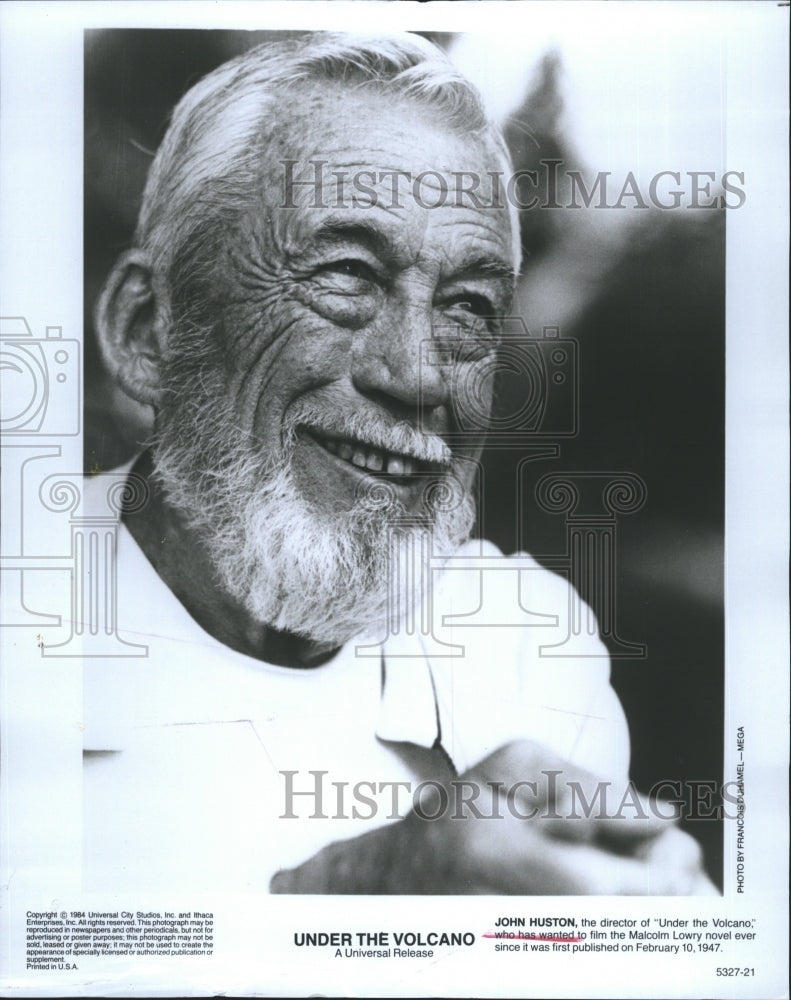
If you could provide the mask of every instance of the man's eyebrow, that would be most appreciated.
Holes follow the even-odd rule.
[[[516,281],[516,275],[513,265],[506,260],[498,256],[474,255],[460,261],[454,269],[452,280],[467,277],[481,276],[485,278],[492,278],[506,282],[511,285]]]
[[[341,219],[329,219],[322,223],[319,227],[311,236],[311,243],[319,243],[327,245],[341,245],[345,243],[356,243],[376,254],[386,257],[394,256],[393,246],[391,240],[379,227],[365,221],[357,221],[352,223]]]

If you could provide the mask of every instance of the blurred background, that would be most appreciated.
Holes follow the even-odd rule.
[[[557,454],[522,463],[531,446],[491,447],[484,453],[482,533],[508,553],[523,547],[556,568],[567,553],[566,516],[543,511],[535,499],[536,483],[547,473],[632,473],[644,482],[647,496],[640,510],[618,517],[615,577],[617,637],[645,647],[645,655],[627,656],[614,635],[606,637],[613,656],[613,682],[629,717],[635,783],[644,791],[659,781],[682,781],[688,803],[698,782],[720,785],[723,765],[723,577],[725,288],[725,210],[688,208],[689,196],[677,211],[635,207],[633,198],[621,209],[571,208],[524,210],[520,216],[524,262],[516,306],[533,338],[550,326],[576,342],[578,384],[577,433],[553,440],[548,426],[540,442],[555,444]],[[430,35],[477,84],[504,130],[516,168],[538,171],[538,193],[546,192],[546,160],[562,160],[558,204],[570,201],[565,171],[578,169],[589,183],[604,170],[614,203],[630,170],[644,193],[659,171],[678,171],[688,194],[687,171],[724,171],[721,58],[716,35],[667,24],[650,5],[638,35],[597,37],[585,23],[559,25],[540,16],[527,37]],[[151,415],[114,386],[103,372],[90,319],[97,294],[117,255],[130,245],[145,177],[174,105],[190,86],[225,59],[271,37],[269,32],[177,30],[115,30],[85,32],[85,464],[88,471],[106,470],[132,457],[149,430]],[[713,881],[722,885],[722,823],[698,818],[685,826],[702,844]],[[526,387],[509,375],[497,387],[501,412],[512,413]],[[703,815],[720,801],[702,794]]]

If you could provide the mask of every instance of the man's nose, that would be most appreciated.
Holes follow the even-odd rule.
[[[391,408],[411,416],[418,414],[429,420],[449,403],[449,378],[444,366],[433,363],[431,347],[433,334],[431,311],[415,308],[400,310],[394,315],[357,334],[353,349],[352,378],[357,390],[367,396],[378,397]]]

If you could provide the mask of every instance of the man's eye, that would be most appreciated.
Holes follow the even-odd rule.
[[[497,345],[501,334],[501,320],[493,303],[485,296],[474,294],[461,294],[443,303],[442,311],[450,331],[456,330],[455,337],[462,331],[465,337],[471,337],[489,347]]]
[[[446,304],[450,309],[468,313],[476,317],[491,317],[494,313],[494,306],[485,297],[478,295],[471,295],[465,296],[461,295],[452,299]]]
[[[358,327],[372,319],[382,300],[382,292],[385,286],[384,278],[373,265],[360,258],[339,258],[315,263],[306,277],[305,286],[310,306],[333,322],[350,327]]]
[[[362,260],[347,258],[337,261],[333,261],[320,266],[319,273],[332,274],[353,279],[372,283],[376,281],[376,275],[372,267]]]

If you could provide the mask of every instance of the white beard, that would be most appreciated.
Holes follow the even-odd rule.
[[[191,421],[192,432],[168,434],[168,421],[161,427],[154,462],[156,475],[170,504],[178,510],[204,541],[222,586],[258,622],[323,643],[341,644],[361,632],[384,638],[388,620],[399,620],[420,600],[428,575],[414,564],[404,580],[405,547],[421,552],[420,538],[430,532],[429,552],[439,557],[451,554],[469,535],[476,515],[472,497],[449,472],[433,475],[434,515],[415,519],[394,499],[386,480],[371,478],[369,490],[358,497],[350,511],[321,520],[296,485],[291,469],[296,424],[315,419],[320,414],[310,405],[290,411],[283,454],[274,462],[265,462],[244,437],[235,433],[229,416],[214,406],[209,420]],[[415,430],[370,428],[373,438],[395,441],[421,437]],[[422,444],[426,457],[434,459],[443,447],[435,437]],[[334,420],[351,427],[352,421],[335,415]],[[361,421],[355,420],[354,430],[361,431]]]

